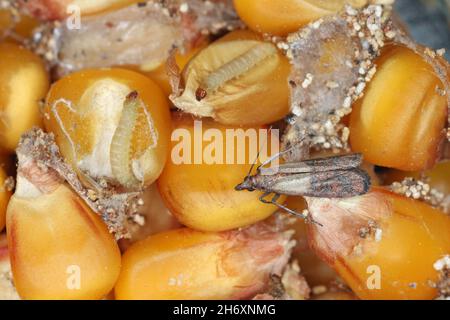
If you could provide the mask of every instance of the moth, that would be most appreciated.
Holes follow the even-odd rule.
[[[258,167],[255,174],[251,176],[255,163],[253,164],[243,182],[234,188],[239,191],[245,190],[252,191],[259,190],[265,192],[260,198],[261,202],[275,205],[279,208],[289,213],[303,218],[307,218],[305,215],[294,211],[277,202],[280,195],[313,197],[328,198],[346,198],[361,195],[367,193],[370,187],[371,183],[369,175],[363,170],[359,168],[362,163],[362,154],[352,154],[335,156],[324,158],[313,159],[304,161],[287,163],[271,168],[264,168],[264,166],[283,154],[291,151],[287,150],[280,153],[270,158]],[[272,195],[270,199],[267,198]]]

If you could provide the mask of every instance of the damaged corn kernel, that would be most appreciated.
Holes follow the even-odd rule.
[[[447,120],[447,98],[438,93],[437,88],[442,88],[442,84],[432,67],[421,57],[409,49],[402,46],[389,46],[377,61],[377,72],[366,90],[363,98],[357,102],[351,115],[350,126],[350,139],[352,150],[363,153],[366,161],[378,165],[409,171],[416,171],[430,168],[436,163],[440,156],[441,146],[445,138],[445,128]]]
[[[237,12],[240,17],[249,27],[257,32],[283,36],[296,31],[301,27],[309,23],[322,17],[331,15],[337,12],[343,8],[346,3],[356,7],[360,7],[367,4],[368,0],[285,0],[281,1],[277,0],[234,0],[234,4]]]
[[[233,132],[242,128],[224,126],[216,123],[212,119],[197,121],[197,125],[201,124],[201,128],[195,126],[196,122],[189,116],[174,114],[173,119],[175,129],[174,133],[183,133],[182,136],[172,136],[174,139],[171,158],[166,165],[162,174],[158,181],[158,185],[161,195],[169,209],[181,223],[194,229],[206,231],[222,231],[247,226],[268,217],[276,210],[275,206],[263,204],[259,199],[263,192],[240,192],[235,190],[235,186],[239,184],[247,174],[254,159],[250,157],[250,147],[247,143],[242,148],[234,148],[230,154],[222,153],[220,160],[215,152],[219,152],[217,148],[212,148],[213,144],[196,145],[187,139],[198,134],[198,130],[218,133],[219,137],[211,137],[219,140],[214,142],[222,146],[227,146],[227,132]],[[217,160],[207,159],[195,164],[195,159],[189,159],[190,156],[195,154],[200,149],[202,153],[213,157]],[[236,164],[238,157],[245,155],[245,164]],[[234,164],[227,164],[226,160],[232,154]],[[178,157],[182,157],[181,161],[174,162]],[[279,201],[282,202],[285,197],[281,197]]]
[[[16,147],[22,134],[34,126],[40,126],[42,122],[40,111],[40,102],[44,99],[49,87],[49,80],[47,72],[43,63],[39,57],[21,46],[11,43],[0,43],[0,152],[4,152],[12,153]]]
[[[290,70],[289,61],[277,49],[272,43],[264,42],[254,33],[247,31],[235,31],[223,37],[198,53],[187,65],[182,73],[182,81],[185,85],[180,96],[173,95],[172,100],[175,105],[182,110],[203,117],[212,117],[220,123],[236,125],[254,125],[267,124],[283,118],[289,111],[288,104],[289,90],[287,81]]]
[[[16,190],[9,203],[7,214],[7,234],[15,285],[20,296],[25,299],[100,299],[112,289],[119,274],[121,262],[120,252],[116,242],[101,219],[64,183],[56,172],[50,169],[44,169],[26,155],[19,153],[19,165]]]
[[[289,239],[289,233],[276,232],[261,224],[257,224],[248,229],[219,233],[204,233],[184,228],[157,234],[135,244],[128,249],[123,257],[123,264],[120,276],[115,287],[115,294],[117,299],[248,299],[267,289],[270,274],[280,274],[289,259],[289,253],[293,243]]]
[[[167,158],[169,139],[169,133],[171,129],[168,105],[163,93],[149,78],[134,72],[121,69],[97,69],[74,73],[60,80],[53,85],[48,95],[45,110],[45,125],[48,131],[53,132],[61,152],[73,169],[88,181],[96,183],[106,181],[130,189],[138,189],[154,182],[160,174]]]
[[[433,267],[434,262],[450,252],[450,217],[442,212],[422,202],[401,196],[380,188],[375,188],[369,194],[344,200],[324,199],[308,199],[309,209],[313,218],[324,226],[310,225],[312,245],[318,254],[334,268],[360,299],[435,299],[438,293],[435,286],[430,285],[431,282],[439,283],[439,274]]]

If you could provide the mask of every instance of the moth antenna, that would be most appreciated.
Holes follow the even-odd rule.
[[[291,151],[294,147],[292,147],[288,149],[280,152],[271,157],[265,161],[259,166],[258,165],[258,170],[262,167],[268,164],[278,158],[287,153]]]
[[[263,147],[264,146],[260,146],[260,147],[258,151],[255,159],[253,163],[252,164],[251,168],[250,168],[248,173],[247,176],[248,177],[249,177],[255,166],[258,160]],[[269,128],[269,132],[271,130],[272,126]],[[259,168],[261,166],[258,166],[258,170]]]
[[[278,158],[288,153],[294,149],[295,147],[295,145],[294,145],[289,148],[276,154],[265,161],[259,166],[258,165],[258,170],[260,170],[260,168],[268,164]],[[300,141],[300,144],[304,139],[306,138],[302,138]]]
[[[249,177],[251,175],[251,171],[252,172],[257,161],[258,161],[261,149],[258,152],[256,157],[249,170],[246,176],[247,177]]]

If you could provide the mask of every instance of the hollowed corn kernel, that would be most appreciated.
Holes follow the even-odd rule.
[[[210,119],[201,120],[201,133],[212,130],[219,135],[216,148],[212,148],[214,144],[205,142],[199,146],[197,140],[199,127],[195,127],[195,120],[191,117],[174,114],[173,119],[175,129],[174,134],[183,132],[183,136],[175,136],[172,149],[172,157],[167,163],[161,176],[158,181],[158,185],[161,195],[169,209],[181,223],[194,229],[206,231],[222,231],[246,226],[262,220],[269,216],[276,210],[275,206],[264,204],[258,200],[263,192],[243,192],[235,190],[235,186],[242,182],[251,167],[250,163],[254,161],[249,154],[252,146],[247,142],[242,148],[238,143],[228,155],[225,149],[228,143],[234,143],[239,139],[231,140],[227,137],[227,129],[236,130],[240,128],[221,125]],[[199,149],[205,157],[196,164],[194,157],[197,157]],[[181,156],[189,158],[183,163],[174,162],[175,158]],[[225,157],[234,156],[232,164],[227,164]],[[246,164],[237,164],[239,157],[243,157]],[[212,156],[220,163],[208,162],[214,159],[206,159]],[[269,150],[271,142],[262,142],[257,138],[258,143],[268,144]],[[280,197],[279,202],[283,201],[286,197]],[[213,155],[222,154],[218,158]],[[188,141],[192,136],[194,141]],[[210,137],[212,142],[216,137]],[[257,127],[252,129],[263,129]]]
[[[7,245],[6,234],[0,234],[0,300],[16,300],[20,299],[20,298],[14,286],[12,276],[10,260],[9,253]]]
[[[179,108],[196,116],[211,117],[223,124],[240,125],[258,125],[271,123],[284,117],[289,111],[289,95],[288,78],[290,71],[290,65],[286,57],[280,53],[274,44],[264,41],[257,35],[250,31],[243,30],[231,32],[202,50],[187,64],[182,73],[182,81],[184,89],[180,96],[172,97],[173,103]]]
[[[48,95],[45,110],[45,125],[48,131],[55,133],[55,137],[62,154],[75,171],[98,181],[103,179],[127,188],[134,189],[149,185],[155,181],[160,174],[167,158],[171,126],[168,103],[162,92],[155,83],[143,75],[123,69],[92,69],[74,73],[60,80],[53,85]]]
[[[221,233],[203,233],[185,228],[157,234],[135,244],[127,250],[123,257],[123,264],[120,276],[115,288],[116,299],[240,299],[250,298],[259,293],[263,292],[268,286],[270,273],[280,274],[281,270],[287,262],[291,245],[286,234],[268,230],[262,225],[255,225],[248,229]]]
[[[71,14],[92,15],[106,11],[115,10],[140,1],[138,0],[98,0],[94,1],[84,0],[36,0],[30,1],[20,0],[21,4],[36,17],[45,20],[60,20],[65,18]]]
[[[331,15],[343,8],[345,3],[360,7],[366,4],[367,0],[296,0],[234,0],[234,4],[237,12],[241,19],[252,29],[261,33],[268,33],[282,36],[299,30],[299,28],[311,22],[324,16]]]
[[[12,152],[16,147],[22,134],[34,126],[40,126],[42,122],[40,112],[40,106],[39,102],[44,99],[49,87],[49,80],[47,72],[43,63],[35,54],[20,46],[12,43],[0,43],[0,151],[7,152]]]
[[[112,289],[119,274],[121,262],[120,252],[116,242],[101,219],[65,184],[61,181],[58,175],[50,169],[44,170],[37,163],[23,155],[19,154],[19,167],[16,190],[10,201],[7,212],[7,234],[15,285],[20,296],[25,299],[100,299]]]
[[[435,284],[439,282],[439,272],[434,268],[434,263],[450,252],[450,217],[439,210],[419,201],[406,198],[376,187],[368,195],[342,200],[308,199],[309,209],[314,219],[324,226],[310,225],[312,244],[320,256],[336,269],[338,273],[351,288],[360,299],[432,299],[437,297],[437,290]]]
[[[350,141],[353,150],[364,154],[365,160],[377,165],[411,171],[426,169],[432,167],[439,158],[441,144],[445,136],[445,127],[447,120],[447,98],[439,93],[443,86],[433,69],[424,59],[411,50],[401,46],[389,46],[376,62],[378,70],[374,77],[366,89],[364,97],[354,105],[350,123]]]
[[[7,207],[9,199],[10,199],[11,193],[10,187],[7,184],[7,176],[3,168],[1,166],[0,168],[0,231],[2,231],[5,226],[6,212]]]
[[[31,36],[33,29],[38,26],[38,21],[28,15],[20,14],[18,18],[21,19],[15,24],[14,18],[12,14],[9,10],[3,9],[0,12],[0,37],[5,36],[7,40],[14,40],[14,37],[11,37],[11,32],[25,38],[29,38]]]

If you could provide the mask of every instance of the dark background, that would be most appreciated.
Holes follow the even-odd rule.
[[[420,43],[435,49],[446,48],[446,58],[450,60],[450,30],[449,26],[450,20],[450,0],[396,0],[396,11],[404,22],[408,25],[411,35]]]

